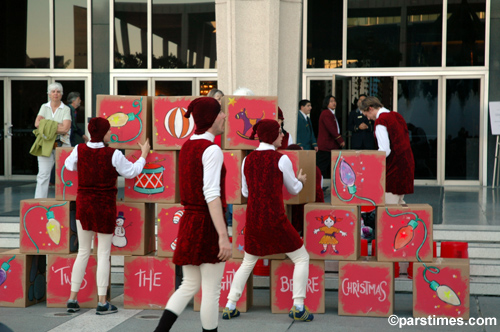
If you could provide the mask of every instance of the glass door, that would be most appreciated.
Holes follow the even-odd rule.
[[[7,116],[5,112],[5,97],[4,99],[6,88],[5,90],[6,84],[5,80],[0,80],[0,111],[3,117],[2,120],[3,125],[0,128],[0,177],[5,176],[5,170],[6,162],[5,153],[6,149],[7,141],[11,142],[9,137],[10,133],[10,120]]]
[[[86,103],[88,99],[86,94],[88,89],[86,89],[86,79],[64,78],[54,78],[51,82],[58,82],[62,84],[64,93],[62,99],[62,100],[65,105],[69,105],[70,103],[68,99],[70,93],[75,92],[79,93],[81,101],[80,105],[75,111],[76,114],[72,115],[73,119],[78,127],[84,132],[86,131],[86,121],[87,117],[91,117],[91,113],[90,108],[91,103]],[[83,143],[85,141],[79,135],[75,135],[75,144]]]

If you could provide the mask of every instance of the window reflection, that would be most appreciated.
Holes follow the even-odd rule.
[[[152,47],[153,51],[152,68],[216,68],[216,38],[215,5],[215,1],[199,1],[195,3],[173,4],[171,0],[153,0],[152,13]]]
[[[437,179],[437,120],[438,98],[438,80],[398,80],[398,111],[404,118],[407,123],[410,135],[410,140],[415,162],[415,179]]]
[[[446,62],[447,66],[484,66],[485,42],[485,19],[486,1],[448,0],[447,37],[447,57]]]
[[[87,68],[87,0],[55,0],[54,10],[55,30],[55,51],[54,68]]]
[[[445,180],[479,180],[479,136],[480,92],[480,79],[450,79],[446,81],[446,152],[445,175]]]
[[[192,96],[192,81],[190,80],[188,81],[156,81],[155,86],[155,96]]]
[[[205,96],[213,89],[217,89],[218,87],[218,82],[216,81],[200,81],[200,94],[201,96]]]
[[[132,81],[124,80],[122,81],[118,81],[117,88],[117,94],[120,95],[124,95],[147,96],[148,94],[148,82],[146,81]]]
[[[323,100],[327,95],[331,95],[333,87],[332,80],[310,80],[310,98],[312,109],[310,115],[311,121],[316,138],[318,133],[319,118],[323,109],[322,106]]]

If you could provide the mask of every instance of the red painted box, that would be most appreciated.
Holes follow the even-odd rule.
[[[293,170],[296,177],[299,173],[300,169],[302,169],[302,174],[307,174],[307,180],[305,186],[297,195],[291,195],[284,185],[283,188],[283,196],[285,204],[301,204],[315,202],[316,198],[316,152],[312,150],[280,150],[279,152],[288,156],[292,163]]]
[[[155,250],[155,239],[154,204],[144,203],[137,203],[117,201],[117,213],[115,229],[112,239],[111,251],[111,255],[145,255]],[[97,253],[98,237],[94,236],[94,252]]]
[[[393,263],[389,262],[378,262],[372,257],[363,257],[355,262],[351,262],[343,261],[339,262],[339,280],[338,303],[338,315],[364,316],[387,317],[393,314],[394,302],[394,290]]]
[[[377,259],[380,261],[408,261],[415,262],[419,261],[430,262],[433,258],[433,235],[432,207],[427,204],[411,204],[409,205],[388,205],[377,208]]]
[[[223,310],[227,302],[227,300],[234,276],[243,261],[240,259],[231,259],[227,261],[226,260],[224,272],[221,283],[221,291],[219,303],[219,311]],[[241,312],[247,312],[253,303],[253,274],[250,274],[242,294],[239,300],[236,305],[237,309]],[[195,295],[194,300],[194,311],[198,311],[200,310],[202,295],[202,290]]]
[[[146,158],[146,164],[142,172],[136,177],[132,179],[125,179],[125,185],[124,196],[125,201],[153,203],[175,203],[180,201],[178,170],[178,151],[151,151]],[[137,161],[141,155],[141,151],[137,150],[128,150],[124,152],[126,157],[131,162]]]
[[[272,260],[270,273],[271,307],[272,313],[288,313],[293,305],[293,275],[294,265],[292,261],[288,260]],[[309,274],[307,283],[305,304],[311,313],[325,313],[325,268],[324,261],[319,261],[311,260],[309,264]]]
[[[70,245],[69,241],[72,233],[70,229],[70,201],[57,201],[53,199],[29,199],[20,201],[20,250],[22,253],[35,254],[44,254],[49,253],[70,254]]]
[[[331,204],[336,206],[339,205],[383,205],[385,202],[385,175],[386,159],[385,152],[381,151],[351,151],[331,150],[332,161]]]
[[[232,238],[232,258],[243,258],[244,254],[244,247],[245,245],[244,236],[246,221],[246,209],[247,205],[233,205],[233,210],[232,231],[233,229]],[[268,259],[285,259],[287,255],[283,254],[278,254],[265,256],[261,258]]]
[[[252,126],[262,119],[272,119],[277,120],[277,97],[259,96],[224,96],[222,100],[222,108],[226,115],[225,130],[222,139],[222,145],[224,149],[231,150],[254,150],[259,144],[258,136],[251,140]]]
[[[71,291],[71,279],[73,266],[77,256],[75,253],[74,255],[48,255],[47,266],[47,307],[65,308]],[[96,308],[98,301],[98,293],[96,280],[97,262],[97,255],[90,255],[85,272],[84,278],[78,293],[78,302],[81,308]]]
[[[124,309],[164,309],[168,300],[175,290],[175,266],[169,258],[158,257],[153,254],[146,256],[126,256],[124,262]]]
[[[304,244],[309,254],[311,259],[328,260],[357,260],[360,256],[360,238],[359,211],[358,207],[352,206],[338,206],[334,207],[327,203],[313,203],[305,205],[304,212],[305,216],[304,221]]]
[[[413,268],[413,316],[416,317],[461,317],[465,320],[468,320],[470,315],[470,304],[469,300],[470,290],[469,286],[470,280],[470,264],[469,259],[438,258],[430,263],[414,263]]]
[[[29,255],[23,254],[17,249],[13,250],[0,252],[0,307],[27,307],[45,300],[46,292],[46,255]]]
[[[236,150],[231,150],[227,151],[223,151],[224,159],[224,164],[226,169],[225,188],[226,204],[246,204],[247,198],[243,196],[241,192],[242,184],[242,179],[241,168],[242,162],[246,155],[246,151]]]
[[[146,139],[151,137],[151,120],[152,116],[151,107],[151,97],[143,96],[128,96],[106,95],[97,95],[96,100],[96,116],[107,118],[110,123],[112,135],[111,136],[111,142],[109,146],[120,149],[133,149],[140,150],[140,146],[136,143],[144,143]]]
[[[66,158],[70,155],[74,148],[75,147],[57,147],[56,150],[55,173],[56,177],[55,182],[55,199],[60,200],[76,201],[77,192],[78,188],[78,171],[70,171],[65,168],[64,165]]]
[[[165,257],[173,257],[177,244],[177,236],[179,228],[179,223],[184,213],[184,207],[180,204],[157,204],[157,246],[158,244],[157,252],[158,256]]]
[[[187,111],[188,107],[192,100],[196,99],[197,97],[186,96],[178,97],[156,96],[153,99],[153,135],[152,146],[154,150],[180,150],[182,146],[192,135],[195,129],[194,117],[185,118],[184,116]]]

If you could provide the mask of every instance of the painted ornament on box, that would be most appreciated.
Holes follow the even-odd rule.
[[[165,188],[163,178],[164,171],[164,167],[158,163],[166,159],[158,159],[154,162],[146,163],[142,171],[135,179],[133,190],[139,193],[144,194],[155,194],[164,192]]]
[[[341,152],[339,152],[334,168],[333,185],[336,195],[341,201],[345,202],[349,202],[355,198],[368,202],[375,206],[376,204],[372,199],[356,195],[357,190],[356,185],[356,173],[353,168],[354,165],[350,165],[346,160],[341,158]],[[344,187],[347,188],[348,194],[347,195],[342,195],[338,192],[337,181],[337,173],[340,177],[340,180]],[[364,177],[359,181],[364,182]],[[364,171],[365,167],[360,165]],[[347,197],[349,194],[352,197]]]
[[[194,121],[193,117],[186,118],[183,116],[187,113],[187,109],[183,107],[174,107],[168,111],[165,117],[164,123],[164,127],[170,136],[176,139],[183,139],[187,137],[192,134],[194,127]]]
[[[141,99],[137,99],[132,102],[132,107],[137,109],[138,107],[137,113],[132,112],[128,113],[121,112],[117,112],[107,116],[104,112],[103,115],[109,122],[111,127],[112,132],[111,137],[111,143],[127,143],[133,141],[138,138],[141,133],[143,129],[143,124],[139,114],[142,112],[143,104],[143,97],[139,98]],[[126,107],[120,104],[119,109],[122,110]],[[117,106],[111,102],[112,106]],[[105,105],[101,105],[102,108]],[[120,129],[124,129],[123,131]]]

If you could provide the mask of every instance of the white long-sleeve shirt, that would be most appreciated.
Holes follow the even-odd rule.
[[[389,156],[391,152],[390,145],[390,141],[388,133],[387,127],[382,125],[377,125],[375,128],[375,133],[377,140],[378,145],[379,147],[378,151],[385,151],[387,157]],[[376,118],[378,119],[379,115],[382,113],[389,113],[390,111],[382,106],[377,113]]]
[[[223,162],[223,154],[221,148],[217,145],[212,145],[207,148],[202,155],[203,173],[203,192],[207,204],[212,201],[221,196],[220,179]],[[190,139],[191,140],[205,139],[214,142],[215,136],[208,132],[203,133],[205,134],[197,135],[192,135]]]
[[[291,161],[287,155],[284,155],[279,159],[278,166],[283,175],[283,182],[286,188],[290,194],[295,195],[299,193],[303,189],[303,184],[297,179],[293,170],[293,166]],[[248,188],[246,178],[244,173],[244,169],[246,158],[246,156],[242,163],[242,193],[244,197],[248,197]],[[260,142],[260,146],[255,151],[276,150],[275,146],[264,142]]]
[[[112,157],[112,164],[120,175],[128,179],[133,178],[140,174],[143,168],[146,163],[145,159],[141,157],[134,163],[133,163],[126,159],[122,152],[116,149]],[[78,152],[77,145],[72,151],[70,155],[66,158],[65,163],[65,167],[70,171],[77,171]],[[86,144],[89,148],[96,149],[104,147],[104,143],[87,142]]]

